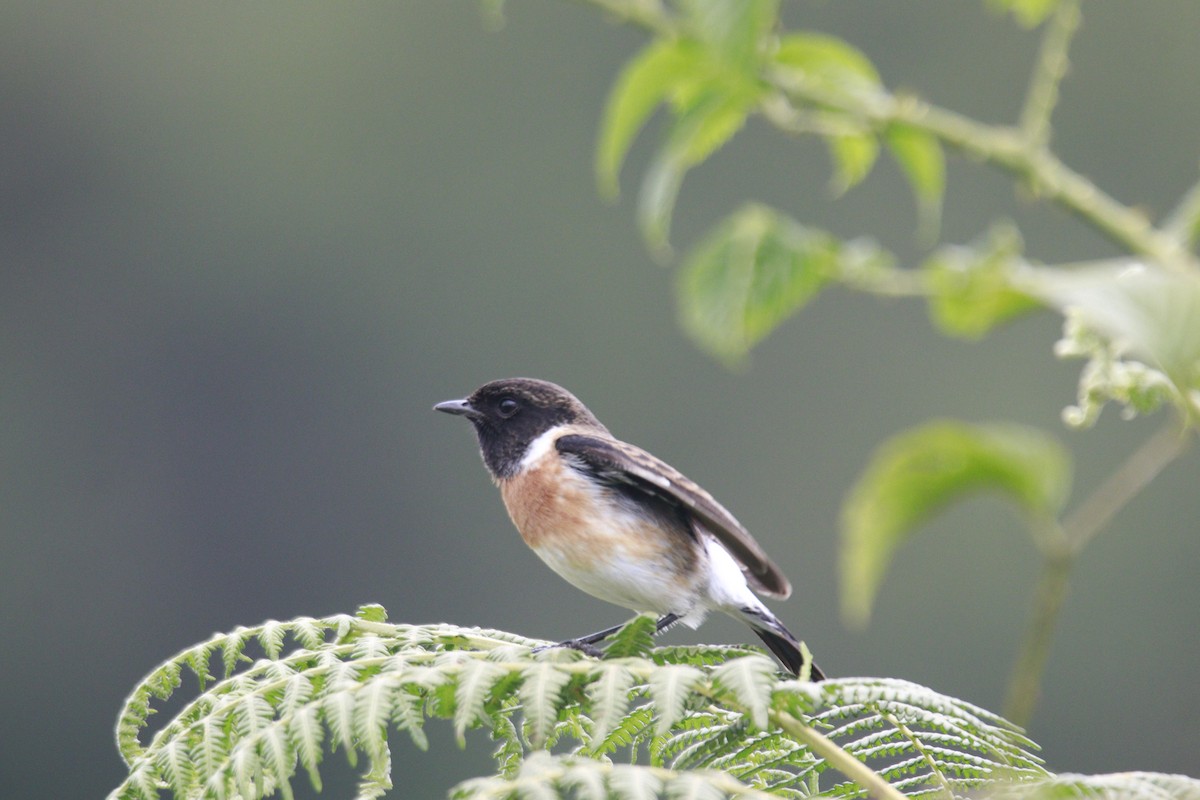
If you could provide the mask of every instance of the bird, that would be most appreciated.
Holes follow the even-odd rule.
[[[790,674],[820,681],[826,676],[803,652],[798,640],[755,594],[784,599],[792,593],[789,580],[736,518],[699,485],[645,450],[616,438],[579,399],[556,383],[528,378],[509,378],[486,383],[464,398],[437,403],[433,410],[463,417],[473,424],[484,464],[500,490],[507,512],[526,544],[556,573],[583,592],[627,609],[657,614],[656,634],[679,622],[696,629],[711,610],[721,612],[747,623]],[[596,645],[620,629],[621,625],[557,644],[598,656]]]

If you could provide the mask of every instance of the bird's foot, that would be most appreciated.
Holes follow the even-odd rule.
[[[561,642],[555,644],[538,647],[533,649],[532,653],[537,653],[556,648],[567,648],[576,650],[594,658],[602,658],[602,651],[593,644],[583,639],[574,639]]]

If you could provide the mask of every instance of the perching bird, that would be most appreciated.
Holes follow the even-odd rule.
[[[489,382],[464,399],[437,403],[436,410],[465,417],[473,423],[486,467],[500,488],[507,511],[524,540],[547,565],[576,587],[596,597],[632,610],[659,613],[658,632],[679,621],[695,629],[712,609],[746,622],[790,672],[799,676],[805,661],[797,640],[754,593],[785,599],[791,592],[789,581],[740,523],[702,488],[647,451],[619,440],[570,392],[552,383],[523,377]],[[561,644],[585,650],[618,630],[619,626]],[[810,672],[812,680],[823,680],[823,672],[813,663]]]

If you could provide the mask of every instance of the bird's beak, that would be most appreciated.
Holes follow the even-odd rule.
[[[477,410],[473,408],[466,399],[458,399],[441,402],[435,405],[432,409],[454,415],[464,416],[472,420],[477,419],[481,416]]]

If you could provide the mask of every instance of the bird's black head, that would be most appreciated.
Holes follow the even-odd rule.
[[[511,477],[515,472],[530,443],[547,430],[560,425],[577,425],[589,427],[607,433],[606,429],[584,405],[568,391],[550,382],[525,378],[512,378],[490,382],[480,387],[465,399],[448,401],[434,405],[435,410],[466,417],[474,424],[484,462],[494,478]]]

